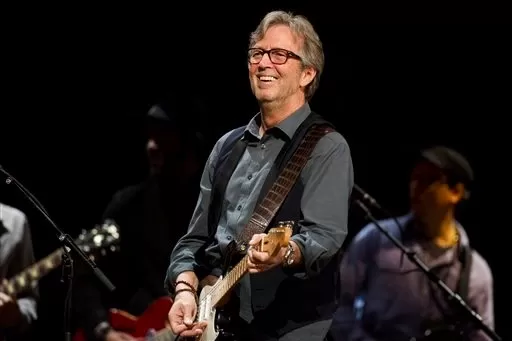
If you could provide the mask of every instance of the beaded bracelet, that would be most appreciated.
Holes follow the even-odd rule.
[[[195,292],[196,292],[196,290],[193,286],[193,285],[188,282],[183,280],[180,280],[176,282],[174,286],[176,288],[179,283],[184,284],[189,287],[189,288]]]
[[[192,289],[187,288],[183,288],[183,289],[176,290],[174,293],[174,298],[181,292],[191,292],[193,294],[197,304],[199,303],[199,300],[196,291]]]

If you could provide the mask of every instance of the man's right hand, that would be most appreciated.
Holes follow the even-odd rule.
[[[201,335],[206,326],[206,322],[194,322],[197,312],[197,305],[196,298],[192,292],[184,291],[177,294],[168,315],[171,330],[176,335],[184,337],[192,337]]]
[[[136,341],[137,339],[130,335],[123,332],[116,331],[112,329],[108,332],[107,333],[105,337],[105,341]]]

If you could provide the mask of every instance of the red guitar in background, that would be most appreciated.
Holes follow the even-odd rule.
[[[149,332],[153,330],[157,332],[150,335],[147,339],[157,341],[174,341],[176,337],[167,326],[168,316],[169,311],[172,305],[172,300],[168,297],[163,297],[156,300],[145,310],[143,314],[137,317],[121,310],[115,309],[110,310],[109,322],[115,330],[124,332],[133,336],[141,340],[145,340]],[[85,336],[82,330],[78,330],[73,337],[73,341],[86,341]]]

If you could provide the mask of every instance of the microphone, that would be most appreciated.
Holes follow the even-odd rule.
[[[362,196],[363,200],[367,201],[370,205],[380,210],[385,211],[376,200],[359,186],[358,185],[354,183],[354,184],[353,188]],[[388,213],[386,212],[385,212],[386,214]]]
[[[404,232],[404,228],[402,224],[398,220],[396,216],[384,208],[369,194],[361,188],[361,187],[354,183],[354,188],[359,194],[363,198],[361,199],[369,204],[369,205],[374,207],[393,220],[397,226],[400,232],[400,236],[402,239]],[[367,217],[371,215],[370,209],[366,206],[364,204],[361,200],[355,200],[356,204],[366,213]],[[400,260],[400,266],[402,266],[404,257],[403,257],[405,253],[402,253]]]

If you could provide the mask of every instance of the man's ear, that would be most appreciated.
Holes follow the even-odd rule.
[[[304,88],[308,86],[314,79],[317,73],[315,69],[311,67],[306,67],[302,72],[300,82],[300,86]]]
[[[451,196],[450,194],[450,199],[452,203],[456,204],[462,200],[466,198],[466,189],[463,183],[457,183],[456,185],[450,188]]]

